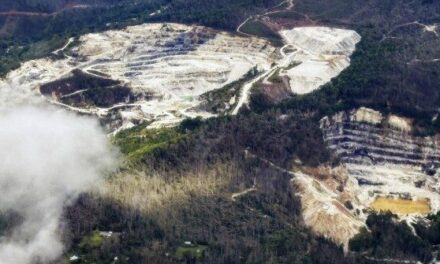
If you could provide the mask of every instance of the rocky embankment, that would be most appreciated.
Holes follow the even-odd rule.
[[[419,189],[426,185],[438,191],[436,183],[438,178],[437,171],[440,166],[440,149],[438,148],[440,141],[438,136],[432,137],[416,137],[411,134],[411,120],[394,115],[383,116],[380,112],[365,108],[361,108],[350,112],[343,112],[329,118],[321,119],[321,127],[328,146],[340,159],[342,163],[347,165],[350,175],[356,178],[360,185],[380,185],[386,183],[387,177],[415,183],[422,180],[430,183],[418,184]]]
[[[299,191],[304,208],[303,213],[305,222],[317,232],[334,239],[346,245],[351,236],[357,233],[369,213],[376,211],[390,211],[410,221],[416,217],[422,217],[431,212],[437,212],[440,208],[439,182],[440,152],[439,144],[440,140],[439,136],[427,137],[417,137],[412,134],[412,120],[392,114],[386,115],[372,109],[363,108],[341,112],[321,120],[320,124],[326,144],[340,162],[337,167],[322,166],[318,168],[308,168],[300,167],[299,177],[292,179]]]

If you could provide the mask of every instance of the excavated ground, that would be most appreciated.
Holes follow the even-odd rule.
[[[361,37],[354,31],[321,27],[298,28],[281,31],[286,45],[279,50],[264,39],[252,37],[242,37],[200,26],[190,26],[175,24],[160,23],[134,26],[124,29],[84,35],[76,41],[71,39],[64,47],[54,52],[51,57],[26,62],[18,69],[9,73],[4,79],[0,80],[0,90],[8,94],[12,91],[31,96],[42,94],[52,103],[83,113],[94,114],[105,120],[109,130],[124,129],[142,121],[151,122],[150,127],[157,127],[175,124],[187,117],[209,117],[216,113],[204,112],[200,106],[208,92],[239,84],[239,88],[233,97],[227,98],[225,110],[235,115],[244,106],[248,104],[251,91],[254,85],[262,82],[270,84],[270,76],[278,74],[287,80],[287,88],[296,93],[306,93],[317,89],[349,65],[349,58]],[[249,81],[245,78],[251,72],[256,72]],[[8,96],[6,100],[13,100],[14,96]]]
[[[361,36],[354,31],[350,30],[322,27],[301,27],[290,30],[282,30],[280,34],[288,45],[287,46],[292,52],[288,55],[290,61],[294,61],[300,62],[298,66],[285,69],[281,72],[280,76],[288,76],[291,89],[295,94],[303,94],[310,93],[329,81],[332,78],[336,77],[339,73],[350,65],[350,55],[354,52],[356,44],[361,40]]]
[[[302,203],[307,205],[303,212],[307,224],[317,232],[334,239],[346,245],[348,240],[359,231],[369,213],[373,211],[390,211],[409,221],[436,212],[440,209],[440,195],[439,174],[440,162],[439,137],[417,137],[412,134],[412,120],[391,114],[385,115],[372,109],[361,108],[350,111],[341,112],[329,117],[325,117],[320,122],[326,144],[329,148],[340,160],[341,164],[335,168],[322,168],[313,170],[300,167],[301,171],[300,176],[292,181],[299,187]]]
[[[411,121],[394,115],[384,116],[379,112],[365,108],[361,108],[348,113],[341,113],[330,118],[324,118],[321,122],[325,140],[331,150],[336,153],[347,168],[349,175],[356,179],[362,193],[359,197],[367,203],[371,203],[377,195],[391,195],[408,199],[414,198],[421,199],[429,198],[431,209],[436,212],[439,208],[439,176],[437,171],[440,166],[440,151],[437,147],[439,143],[439,137],[416,137],[411,134]]]

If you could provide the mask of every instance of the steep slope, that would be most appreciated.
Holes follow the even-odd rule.
[[[402,220],[413,223],[431,213],[435,213],[440,209],[439,170],[439,137],[417,137],[412,134],[412,120],[391,114],[386,115],[369,108],[359,108],[349,111],[344,111],[321,119],[320,124],[324,141],[331,153],[340,163],[335,167],[321,165],[315,168],[308,167],[299,163],[295,164],[295,176],[292,181],[300,196],[304,221],[314,231],[341,243],[348,249],[348,243],[359,231],[361,227],[366,227],[365,222],[371,213],[390,211],[395,214]]]
[[[351,238],[359,232],[359,229],[365,225],[362,218],[352,211],[351,204],[356,202],[356,196],[351,192],[346,191],[345,189],[351,190],[355,188],[356,183],[350,180],[344,168],[338,168],[332,171],[331,169],[323,167],[318,169],[319,175],[316,175],[317,170],[305,170],[305,172],[300,171],[296,172],[292,181],[301,199],[302,211],[302,215],[307,226],[317,233],[333,240],[339,244],[343,244],[346,251],[348,243]]]
[[[439,191],[438,180],[439,156],[440,152],[438,148],[439,140],[437,136],[424,138],[411,136],[411,120],[392,115],[384,116],[379,112],[364,107],[349,113],[341,113],[330,118],[324,118],[321,123],[325,139],[331,150],[340,157],[341,162],[347,165],[350,175],[356,178],[359,184],[380,190],[383,186],[384,195],[389,195],[385,191],[388,186],[390,192],[403,195],[408,192],[417,197],[417,193],[421,194]],[[433,210],[439,209],[437,199],[431,199]]]
[[[149,142],[140,148],[140,162],[147,173],[115,175],[105,186],[104,197],[79,200],[70,216],[76,249],[92,258],[105,257],[106,262],[116,261],[115,256],[121,257],[121,261],[136,262],[185,261],[182,256],[194,254],[189,261],[199,260],[199,253],[208,255],[205,260],[229,263],[284,262],[343,263],[340,250],[332,244],[310,235],[302,226],[302,219],[316,232],[344,244],[363,224],[367,215],[374,210],[390,210],[409,220],[438,209],[437,200],[438,137],[415,137],[411,132],[418,129],[419,118],[412,120],[364,108],[344,112],[321,120],[321,128],[329,148],[340,160],[340,166],[335,168],[323,166],[311,168],[296,164],[295,191],[290,190],[291,162],[297,158],[307,164],[317,165],[326,161],[320,154],[326,151],[309,121],[320,119],[324,113],[366,105],[382,110],[402,112],[428,121],[428,125],[437,125],[438,91],[438,5],[437,1],[415,0],[299,0],[282,2],[278,7],[287,7],[288,12],[280,13],[269,10],[265,14],[288,31],[294,26],[328,25],[359,30],[364,40],[356,57],[356,67],[347,71],[320,91],[304,96],[293,96],[293,104],[274,109],[264,109],[274,115],[259,117],[252,120],[254,113],[210,121],[219,123],[174,147],[175,141],[150,143],[145,135],[136,133],[129,142]],[[126,128],[144,121],[151,127],[174,124],[184,118],[198,115],[211,116],[198,108],[209,92],[221,92],[232,87],[233,91],[219,100],[227,113],[233,106],[235,114],[246,104],[254,86],[263,83],[278,103],[286,94],[278,95],[270,89],[271,85],[282,85],[299,94],[313,91],[346,68],[359,36],[353,32],[341,31],[342,39],[334,35],[338,30],[319,27],[294,29],[278,57],[275,47],[267,47],[269,56],[260,60],[266,67],[251,67],[231,82],[229,77],[213,75],[208,69],[223,70],[225,52],[208,67],[198,50],[206,44],[189,41],[195,50],[183,51],[195,57],[183,58],[185,65],[179,65],[176,59],[165,60],[174,50],[159,58],[143,59],[145,46],[119,30],[114,34],[106,32],[83,38],[95,46],[70,42],[43,63],[33,61],[0,84],[0,95],[18,91],[20,95],[43,94],[50,101],[79,112],[99,115],[111,129]],[[238,20],[242,2],[223,5],[223,1],[203,1],[198,6],[192,1],[178,1],[151,12],[152,19],[181,20],[175,6],[189,6],[191,10],[179,8],[188,21],[233,27],[227,13]],[[237,163],[225,163],[230,172],[211,160],[242,162],[242,153],[256,153],[239,171]],[[143,30],[139,39],[153,49],[164,49],[160,39],[145,41]],[[44,78],[28,85],[19,75],[28,73]],[[244,57],[256,51],[252,48],[243,48],[243,42],[253,42],[247,38],[237,47],[245,49]],[[98,247],[92,243],[97,233],[106,241]],[[401,239],[412,246],[410,227]],[[168,78],[161,78],[155,68],[167,68]],[[177,203],[160,212],[150,210],[169,204],[174,199]],[[158,159],[143,156],[151,151],[152,144]],[[197,119],[183,130],[188,131],[199,125]],[[152,89],[144,78],[151,78],[158,89]],[[185,247],[187,239],[196,240],[194,247]],[[205,66],[193,72],[190,63]],[[295,194],[299,194],[304,208],[299,207]],[[171,80],[192,75],[181,83]],[[401,261],[403,254],[385,261]],[[106,23],[105,19],[97,19],[100,28]],[[189,166],[195,173],[181,173]],[[175,179],[168,171],[177,168]],[[149,166],[156,168],[160,173],[151,173]],[[94,49],[101,44],[109,50]],[[60,69],[65,75],[52,74]],[[55,26],[60,21],[71,21],[54,19]],[[112,231],[98,233],[96,229]],[[84,45],[89,49],[80,53]],[[273,27],[275,34],[281,28]],[[16,97],[8,95],[6,101]],[[406,251],[409,247],[398,245]],[[95,22],[86,27],[94,28]]]
[[[390,211],[411,222],[416,218],[437,212],[440,208],[439,177],[439,136],[427,137],[417,137],[411,134],[412,120],[391,114],[385,115],[378,111],[366,108],[360,108],[355,110],[340,112],[330,117],[323,118],[320,122],[325,142],[330,150],[340,161],[340,165],[332,169],[323,167],[318,170],[301,167],[302,172],[299,178],[293,180],[300,186],[302,203],[308,205],[320,204],[322,206],[305,207],[303,212],[307,224],[311,226],[313,230],[345,243],[358,231],[363,222],[371,212]]]
[[[281,117],[274,112],[261,115],[252,114],[212,119],[195,126],[180,140],[159,144],[151,135],[160,140],[166,139],[162,132],[181,128],[169,128],[158,130],[148,130],[143,126],[120,132],[120,136],[127,139],[119,142],[129,158],[131,154],[127,141],[152,146],[139,157],[139,162],[108,179],[101,187],[100,192],[83,197],[76,205],[69,209],[67,214],[71,233],[66,234],[74,243],[67,257],[76,256],[83,260],[99,262],[105,260],[112,261],[116,255],[123,262],[128,256],[132,262],[179,263],[193,259],[203,263],[284,262],[302,263],[308,261],[316,263],[323,259],[328,263],[357,263],[344,258],[341,248],[328,240],[316,235],[303,225],[299,200],[290,183],[293,174],[281,167],[287,167],[295,153],[305,160],[307,156],[314,160],[325,160],[325,148],[318,153],[308,153],[312,144],[322,144],[322,139],[317,125],[298,116]],[[103,236],[102,243],[94,247],[86,243],[95,230],[114,232],[110,238]],[[201,256],[196,253],[197,248],[204,252]],[[308,137],[304,139],[300,136],[311,132]],[[187,252],[187,256],[182,256],[181,251]],[[138,153],[135,147],[131,151]]]

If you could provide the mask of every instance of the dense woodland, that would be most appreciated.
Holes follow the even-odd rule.
[[[350,109],[361,106],[368,106],[386,112],[391,112],[416,119],[415,132],[422,135],[432,134],[440,131],[440,125],[438,119],[434,118],[437,114],[440,103],[440,91],[437,86],[440,81],[440,61],[435,59],[440,58],[439,37],[433,33],[427,34],[420,25],[411,25],[415,21],[428,24],[440,23],[440,1],[415,1],[393,0],[381,1],[377,0],[361,1],[354,0],[350,1],[337,0],[329,1],[316,0],[308,1],[297,1],[296,11],[300,14],[306,14],[317,23],[354,29],[363,37],[352,57],[351,66],[343,72],[336,78],[316,92],[303,96],[299,96],[283,102],[275,107],[287,111],[294,109],[311,113],[318,118],[342,109]],[[261,93],[257,93],[254,102],[254,109],[265,109],[270,106],[270,102],[261,97]]]
[[[419,232],[416,233],[420,236],[415,236],[408,223],[398,221],[397,216],[390,213],[374,214],[369,215],[366,223],[369,230],[362,228],[359,234],[352,239],[349,244],[350,250],[364,254],[377,259],[403,259],[428,263],[433,259],[432,248],[437,243],[431,243]],[[428,229],[434,229],[437,224],[433,223],[423,227]],[[420,223],[415,226],[422,226]]]
[[[119,2],[118,0],[3,0],[0,8],[0,12],[12,11],[31,12],[36,12],[49,13],[56,12],[64,8],[75,5],[108,5],[115,4]]]
[[[189,200],[172,203],[154,212],[146,214],[111,201],[86,195],[74,206],[67,211],[70,230],[65,241],[74,241],[70,253],[79,254],[90,261],[109,261],[116,255],[130,263],[134,260],[169,263],[181,262],[194,263],[374,263],[378,260],[392,258],[428,262],[434,258],[433,250],[438,243],[439,216],[435,215],[428,217],[432,222],[421,221],[415,225],[416,237],[406,222],[399,222],[396,216],[389,213],[369,215],[367,222],[368,229],[363,229],[350,242],[351,253],[344,255],[340,246],[327,239],[315,235],[303,225],[300,214],[301,206],[295,191],[289,183],[292,176],[269,165],[265,159],[287,169],[295,158],[307,165],[336,162],[326,150],[316,123],[297,113],[284,114],[271,111],[260,114],[245,112],[237,117],[227,117],[205,121],[197,120],[187,120],[179,127],[154,131],[148,130],[142,125],[121,133],[115,139],[115,144],[120,145],[123,153],[128,157],[126,170],[142,170],[150,174],[156,171],[170,182],[193,173],[208,175],[214,169],[218,174],[219,179],[228,179],[227,184],[211,195],[192,193]],[[118,234],[115,240],[102,240],[96,246],[92,243],[95,230],[112,230]],[[251,187],[256,186],[257,190],[233,201],[229,194]],[[193,246],[185,246],[184,241],[192,241]],[[141,134],[146,138],[132,137]],[[203,254],[198,254],[195,250],[202,250]]]
[[[213,119],[206,122],[187,120],[178,128],[144,132],[146,136],[145,140],[128,136],[142,132],[143,126],[124,132],[116,137],[116,143],[123,145],[122,151],[131,159],[128,168],[140,169],[150,173],[155,170],[170,181],[195,172],[207,174],[212,170],[218,170],[221,178],[228,178],[228,183],[220,191],[208,196],[193,193],[190,200],[168,208],[163,208],[155,214],[143,215],[135,210],[125,209],[113,203],[85,196],[68,213],[73,240],[78,243],[73,252],[84,252],[88,258],[105,260],[112,257],[116,252],[132,261],[138,259],[160,262],[245,263],[350,263],[343,255],[342,248],[325,239],[313,235],[301,222],[299,201],[289,183],[291,175],[270,166],[263,159],[267,159],[287,168],[296,155],[307,164],[317,164],[329,159],[329,153],[322,147],[322,153],[309,152],[320,148],[309,148],[314,144],[322,144],[321,134],[316,124],[292,113],[279,123],[279,113],[270,112],[260,115],[249,112],[234,118]],[[113,230],[121,233],[121,240],[114,244],[112,251],[106,251],[104,244],[93,250],[89,247],[81,248],[81,240],[86,236],[92,234],[93,230]],[[231,201],[230,194],[254,185],[258,186],[258,191]],[[184,241],[191,241],[204,250],[203,256],[198,256],[189,247],[182,256],[179,251],[185,250]],[[246,157],[245,150],[256,155]],[[88,216],[78,218],[74,215]]]

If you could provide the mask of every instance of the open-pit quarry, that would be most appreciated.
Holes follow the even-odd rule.
[[[290,67],[283,67],[279,75],[288,77],[290,87],[293,93],[298,94],[303,94],[310,93],[329,81],[332,78],[336,77],[339,73],[350,65],[350,55],[354,52],[356,44],[362,39],[355,31],[323,27],[302,27],[289,30],[283,30],[279,32],[287,44],[281,51],[288,59]]]
[[[293,94],[303,94],[312,92],[335,77],[350,64],[350,57],[361,38],[355,31],[325,27],[299,27],[278,31],[285,44],[278,48],[265,39],[218,31],[207,27],[165,23],[132,26],[122,30],[114,30],[84,35],[76,39],[71,39],[62,47],[54,51],[51,56],[26,62],[0,80],[0,92],[13,95],[1,97],[9,103],[28,98],[34,98],[78,112],[98,116],[111,132],[127,128],[146,121],[150,128],[174,125],[188,117],[210,117],[219,113],[210,111],[207,99],[225,90],[231,96],[222,98],[224,114],[237,114],[241,108],[247,105],[253,88],[259,85],[270,85],[273,80],[282,79],[286,89]],[[418,138],[411,135],[412,121],[395,115],[385,115],[372,109],[360,108],[326,117],[321,120],[320,124],[327,147],[340,159],[340,165],[335,168],[323,166],[316,169],[300,167],[295,169],[292,181],[302,198],[304,221],[317,232],[346,245],[364,224],[367,215],[373,211],[391,211],[407,219],[437,211],[440,207],[439,183],[437,170],[440,166],[440,154],[437,148],[439,143],[438,138]]]
[[[430,213],[436,213],[440,208],[440,195],[439,172],[440,164],[439,137],[417,137],[412,134],[412,120],[391,114],[385,115],[378,111],[367,108],[360,108],[349,111],[345,111],[323,118],[320,123],[325,142],[330,150],[340,161],[338,166],[334,168],[323,166],[316,169],[299,167],[297,174],[301,177],[296,177],[292,180],[300,192],[303,204],[314,205],[305,207],[303,212],[306,223],[318,232],[346,245],[349,239],[359,231],[369,213],[374,212],[389,211],[410,222],[416,218],[425,216]]]
[[[438,211],[440,207],[439,182],[440,152],[438,148],[439,137],[416,137],[411,134],[412,121],[395,115],[384,115],[372,109],[361,108],[348,113],[341,113],[329,118],[322,119],[321,124],[326,142],[346,167],[349,175],[356,180],[360,191],[358,195],[364,206],[374,209],[378,203],[377,199],[392,198],[389,202],[389,209],[398,214],[406,214],[398,209],[399,200],[405,200],[417,208],[418,203],[430,201],[428,205],[424,206],[418,206],[421,210],[413,212],[422,215],[427,213],[426,206],[430,208],[434,212]],[[395,211],[392,204],[395,204]]]
[[[150,127],[166,126],[175,124],[187,117],[209,117],[215,115],[199,105],[206,99],[202,96],[210,91],[234,88],[233,96],[223,101],[225,112],[235,114],[248,103],[252,87],[260,83],[269,81],[274,74],[287,79],[287,88],[294,93],[302,94],[313,91],[337,75],[349,65],[350,57],[360,37],[355,31],[322,27],[311,27],[288,29],[279,32],[286,44],[280,48],[263,39],[254,37],[245,37],[200,26],[190,26],[178,24],[159,23],[132,26],[122,30],[111,30],[104,32],[84,35],[77,39],[70,39],[65,46],[57,50],[50,57],[24,62],[20,68],[11,72],[4,78],[0,80],[0,90],[14,90],[24,96],[44,95],[46,100],[53,104],[62,106],[78,112],[97,115],[102,119],[110,131],[131,127],[138,122],[150,122]]]

